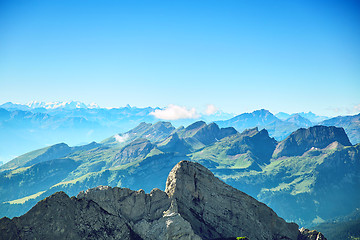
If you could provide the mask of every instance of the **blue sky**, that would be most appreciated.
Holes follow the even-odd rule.
[[[199,112],[204,111],[208,103],[225,112],[240,113],[265,108],[275,113],[281,111],[292,112],[312,111],[321,115],[333,116],[360,112],[360,3],[356,1],[227,1],[133,1],[117,1],[113,0],[97,1],[26,1],[0,1],[0,104],[8,101],[24,103],[34,100],[47,101],[61,101],[78,100],[87,103],[95,102],[104,107],[116,107],[128,104],[141,107],[150,106],[164,107],[171,104],[194,108]]]

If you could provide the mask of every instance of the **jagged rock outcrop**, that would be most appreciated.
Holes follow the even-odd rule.
[[[203,127],[192,136],[204,144],[207,145],[211,144],[223,138],[237,133],[237,132],[234,128],[230,127],[226,128],[219,128],[219,126],[215,123],[210,123],[210,124]]]
[[[170,173],[166,185],[166,192],[170,198],[176,201],[178,206],[178,211],[184,219],[189,222],[196,233],[205,239],[216,239],[214,238],[245,236],[255,240],[259,239],[297,239],[298,233],[298,226],[294,223],[286,223],[283,219],[279,218],[273,210],[244,193],[226,184],[214,176],[208,169],[197,163],[182,161],[176,165]]]
[[[178,133],[181,138],[189,140],[194,139],[195,139],[206,146],[211,144],[221,139],[232,135],[237,134],[237,132],[233,127],[221,128],[215,123],[211,123],[207,125],[204,121],[199,121],[190,125],[186,128],[182,128],[178,129]]]
[[[252,129],[248,129],[242,132],[237,139],[237,141],[233,141],[225,152],[229,155],[233,155],[242,154],[251,151],[257,158],[259,164],[269,163],[269,161],[276,147],[277,141],[273,138],[269,137],[267,130],[263,129],[260,132],[257,127]]]
[[[114,166],[122,164],[125,164],[135,160],[140,157],[145,157],[154,147],[154,145],[148,140],[143,138],[139,138],[127,145],[123,148],[116,154],[114,158],[113,165]]]
[[[179,137],[177,133],[174,133],[171,135],[162,142],[157,145],[158,149],[164,152],[172,152],[186,154],[190,152],[191,146],[188,144],[187,144],[185,140],[180,138]]]
[[[300,156],[304,153],[312,148],[325,148],[330,144],[336,141],[341,144],[345,146],[352,146],[343,128],[333,127],[320,126],[316,126],[305,129],[301,128],[294,132],[288,137],[284,140],[278,144],[273,154],[273,157],[292,156]]]
[[[150,194],[145,194],[144,190],[135,191],[125,188],[101,186],[79,193],[77,197],[69,197],[63,192],[58,192],[41,201],[28,212],[22,216],[11,219],[5,218],[0,219],[0,239],[142,239],[184,239],[193,240],[223,238],[227,238],[243,236],[253,240],[278,239],[313,239],[313,233],[304,231],[300,233],[295,223],[286,223],[283,219],[279,218],[273,210],[242,192],[233,188],[216,178],[209,170],[197,163],[182,161],[176,165],[170,173],[166,185],[165,193],[158,189],[152,190]]]
[[[298,240],[326,240],[326,239],[323,234],[315,230],[310,230],[303,228],[300,229],[300,234],[298,238]]]

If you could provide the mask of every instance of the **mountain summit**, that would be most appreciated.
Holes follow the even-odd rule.
[[[332,143],[336,141],[344,146],[352,146],[343,128],[320,126],[315,126],[307,129],[301,128],[294,132],[288,137],[278,145],[274,152],[274,156],[278,157],[285,156],[299,156],[312,148],[319,148],[321,149],[326,147]]]
[[[299,231],[297,224],[286,222],[267,206],[244,193],[231,187],[218,179],[207,169],[199,164],[187,161],[182,161],[173,168],[168,177],[165,192],[154,188],[149,195],[142,190],[136,191],[124,188],[101,186],[82,192],[76,197],[69,198],[64,192],[58,192],[40,202],[24,215],[15,219],[4,218],[0,219],[0,239],[159,239],[220,239],[245,236],[256,240],[274,239],[303,240],[312,239],[314,234],[316,239],[325,239],[321,233],[316,232],[311,236],[306,235],[309,231]]]

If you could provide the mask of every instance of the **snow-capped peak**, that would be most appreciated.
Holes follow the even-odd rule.
[[[76,109],[85,108],[83,109],[91,108],[91,109],[95,108],[99,108],[99,106],[98,105],[94,103],[88,104],[88,105],[78,101],[62,102],[63,101],[51,102],[45,102],[33,101],[26,104],[29,108],[33,109],[37,108],[54,109],[60,109],[58,108],[65,109]]]

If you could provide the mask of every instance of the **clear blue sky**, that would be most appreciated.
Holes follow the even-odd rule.
[[[121,1],[109,0],[99,1],[54,0],[50,1],[10,0],[0,2],[0,104],[9,101],[24,103],[34,100],[47,101],[59,101],[78,100],[87,103],[95,102],[104,107],[123,106],[127,104],[141,107],[148,106],[165,106],[173,104],[204,110],[207,104],[213,104],[222,111],[238,113],[264,108],[275,113],[281,111],[290,112],[312,111],[318,114],[330,116],[360,112],[360,1],[288,1],[282,0],[270,1],[219,1],[204,0],[194,1]]]

